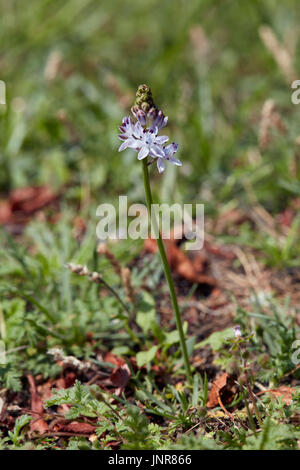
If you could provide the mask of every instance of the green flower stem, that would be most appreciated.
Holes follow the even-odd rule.
[[[161,236],[157,226],[155,226],[155,231],[158,232],[157,244],[163,265],[165,274],[167,280],[171,298],[176,320],[177,327],[179,335],[181,348],[185,366],[187,379],[190,385],[192,382],[192,377],[184,333],[177,298],[173,281],[170,268],[167,259],[166,254]],[[151,210],[153,202],[150,184],[148,169],[147,158],[143,158],[143,175],[146,198],[150,219],[152,221],[151,214]],[[156,225],[156,222],[155,216],[153,221]]]

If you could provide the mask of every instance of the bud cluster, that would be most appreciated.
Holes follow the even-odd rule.
[[[136,94],[136,100],[135,105],[130,109],[135,118],[139,121],[142,126],[146,126],[149,120],[151,123],[151,128],[154,130],[156,126],[159,130],[166,126],[168,121],[168,118],[164,116],[163,112],[156,107],[153,100],[152,95],[150,88],[146,85],[140,85]]]

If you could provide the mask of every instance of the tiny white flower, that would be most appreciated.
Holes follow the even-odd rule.
[[[241,327],[239,325],[235,325],[234,327],[235,337],[241,337],[242,333],[241,335]]]

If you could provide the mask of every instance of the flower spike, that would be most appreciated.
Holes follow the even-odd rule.
[[[165,145],[169,138],[163,135],[158,135],[158,132],[168,124],[168,117],[164,115],[162,111],[157,109],[153,100],[150,88],[146,85],[140,85],[136,94],[136,100],[135,105],[130,109],[136,121],[134,124],[130,117],[123,117],[121,126],[119,127],[121,134],[118,135],[119,139],[123,141],[118,151],[121,151],[130,148],[137,152],[139,161],[149,156],[153,160],[157,160],[157,167],[160,174],[165,170],[165,162],[166,160],[178,166],[183,165],[180,161],[173,157],[178,148],[178,144],[173,143],[165,147]]]

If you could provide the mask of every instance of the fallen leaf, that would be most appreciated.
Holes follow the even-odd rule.
[[[107,385],[111,385],[116,387],[115,394],[118,396],[122,394],[126,386],[130,379],[131,375],[130,369],[123,358],[118,357],[113,354],[109,352],[104,356],[104,361],[116,365],[116,368],[112,372],[106,384]]]
[[[218,378],[213,382],[212,388],[210,391],[208,399],[207,404],[206,403],[207,408],[213,408],[219,405],[224,412],[232,419],[234,419],[234,417],[231,413],[226,410],[224,404],[231,403],[234,397],[235,393],[232,387],[232,381],[228,374],[224,373]]]
[[[58,195],[54,194],[50,188],[46,186],[30,186],[16,189],[11,192],[7,200],[0,201],[0,224],[17,226],[26,224],[30,216],[34,213],[40,210],[57,199]]]
[[[69,388],[73,386],[76,380],[76,374],[73,372],[71,371],[64,374],[64,386],[60,388]]]
[[[115,440],[117,441],[109,441],[104,444],[105,449],[106,447],[119,448],[120,445],[122,441],[118,440],[119,441]]]
[[[56,420],[54,428],[53,426],[54,431],[61,432],[71,432],[81,434],[94,434],[95,430],[97,427],[96,425],[92,425],[88,423],[84,423],[73,421],[72,422],[68,422],[64,419],[60,419],[62,420]]]
[[[48,424],[46,422],[42,417],[44,414],[44,408],[42,400],[39,394],[38,394],[33,375],[28,374],[27,377],[29,383],[31,398],[31,410],[33,413],[34,419],[30,423],[30,430],[39,432],[41,435],[49,430]],[[41,418],[37,418],[38,415]]]
[[[290,405],[292,402],[293,398],[293,394],[297,393],[295,388],[283,385],[275,389],[270,389],[264,390],[258,393],[258,395],[269,392],[274,396],[277,398],[282,398],[283,403]]]
[[[107,352],[104,357],[104,361],[115,365],[119,367],[120,366],[126,363],[124,359],[119,357],[115,355],[110,352]]]
[[[212,286],[216,286],[216,279],[204,273],[209,262],[203,253],[198,253],[190,259],[177,245],[173,239],[168,240],[164,240],[164,244],[168,261],[172,270],[176,272],[180,276],[186,279],[192,283],[206,284]],[[144,248],[147,252],[154,253],[158,251],[157,245],[155,239],[148,238],[144,244]]]
[[[131,375],[130,370],[127,364],[124,364],[113,371],[110,377],[110,380],[113,385],[119,389],[124,389],[127,384],[129,380]]]
[[[217,406],[218,404],[218,399],[220,392],[227,384],[228,375],[229,374],[225,373],[218,378],[213,382],[212,387],[209,394],[208,400],[206,406],[209,408],[213,408]]]
[[[12,211],[22,211],[26,213],[31,213],[41,208],[48,203],[54,199],[55,197],[51,189],[45,186],[40,186],[36,187],[26,187],[15,189],[10,195],[9,201],[10,201]]]
[[[54,388],[54,381],[50,379],[51,380],[49,380],[42,384],[37,386],[37,391],[42,401],[43,402],[51,398],[53,394],[52,391],[53,386]]]

